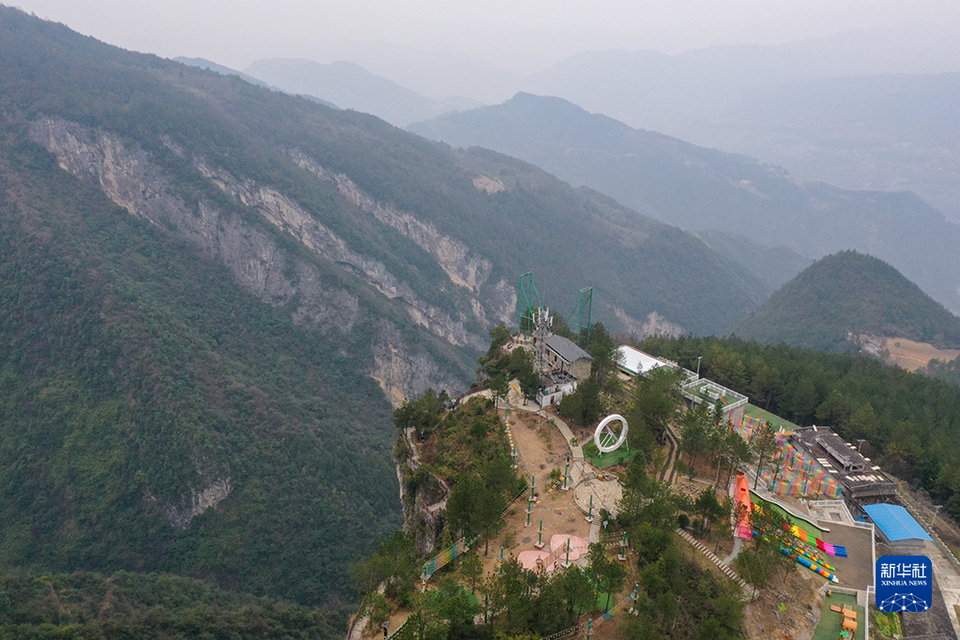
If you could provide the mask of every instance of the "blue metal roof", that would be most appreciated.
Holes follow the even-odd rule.
[[[933,540],[921,526],[902,506],[889,504],[864,505],[864,509],[886,537],[891,541],[905,540],[910,539]]]

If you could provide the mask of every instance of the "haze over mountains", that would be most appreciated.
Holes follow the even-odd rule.
[[[914,327],[916,337],[950,343],[960,322],[877,259],[847,252],[821,260],[760,307],[776,287],[823,253],[853,246],[897,255],[916,280],[956,304],[959,268],[946,249],[960,246],[955,228],[912,193],[853,192],[798,178],[763,162],[710,149],[587,112],[564,99],[521,94],[500,105],[448,116],[424,125],[466,140],[484,138],[492,148],[455,149],[388,124],[429,116],[452,105],[345,62],[262,61],[246,69],[274,79],[251,82],[207,59],[178,62],[122,50],[0,5],[0,516],[0,571],[167,572],[312,606],[353,598],[347,567],[401,521],[390,410],[430,388],[459,393],[469,386],[493,327],[517,320],[517,276],[532,270],[544,302],[565,317],[583,286],[594,289],[593,317],[614,333],[719,335],[759,308],[778,325],[843,308],[844,331]],[[817,273],[830,287],[813,287],[791,307],[781,301]],[[497,70],[457,59],[482,71],[482,95],[495,95]],[[941,411],[955,396],[941,391],[929,410]],[[949,91],[945,91],[931,122],[949,112]],[[150,578],[147,601],[168,581]],[[707,356],[706,367],[740,361]],[[422,65],[441,70],[438,57],[425,56]],[[104,581],[79,579],[100,592]],[[523,160],[524,153],[556,175]],[[930,433],[924,419],[914,433]],[[957,468],[945,453],[943,468]]]
[[[473,100],[451,98],[440,102],[419,94],[391,81],[372,74],[356,64],[342,61],[324,65],[307,60],[274,59],[257,61],[245,69],[244,73],[290,93],[317,97],[342,107],[373,114],[397,125],[403,125],[454,110],[472,108],[479,105]]]
[[[699,145],[747,155],[780,166],[801,178],[814,179],[852,190],[914,191],[951,220],[960,222],[960,141],[955,115],[960,96],[956,73],[960,71],[960,47],[939,42],[911,46],[886,31],[849,31],[828,37],[776,45],[723,45],[670,55],[651,51],[584,51],[536,73],[522,74],[463,55],[446,55],[379,43],[330,49],[328,56],[344,55],[376,74],[417,91],[423,105],[432,100],[434,113],[463,110],[470,99],[491,105],[502,102],[519,91],[564,98],[590,112],[602,113],[636,128],[659,132]],[[398,126],[408,125],[418,109],[390,110],[391,92],[381,93],[379,113]],[[303,83],[287,77],[284,90],[302,92]],[[943,54],[944,47],[957,55]]]
[[[700,147],[661,134],[631,128],[606,116],[591,114],[562,99],[520,94],[501,105],[444,116],[409,127],[413,131],[458,147],[483,146],[527,160],[576,185],[583,184],[610,195],[638,211],[690,231],[704,232],[703,239],[739,262],[776,288],[796,273],[784,267],[803,269],[805,259],[814,259],[845,249],[855,249],[888,261],[949,309],[960,312],[960,259],[954,247],[960,246],[960,229],[913,194],[845,191],[823,183],[809,182],[749,158]],[[793,252],[770,257],[757,252],[755,246],[784,247]],[[744,237],[745,242],[722,242],[731,236]]]
[[[952,221],[960,223],[960,121],[957,117],[960,94],[960,73],[942,74],[887,74],[865,77],[847,76],[793,81],[779,86],[746,93],[736,103],[690,132],[690,138],[727,151],[745,153],[788,168],[792,173],[850,189],[913,190]]]

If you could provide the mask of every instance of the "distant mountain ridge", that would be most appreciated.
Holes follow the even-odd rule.
[[[849,338],[865,334],[884,337],[896,337],[929,343],[938,348],[960,348],[960,319],[931,299],[890,265],[876,258],[852,251],[845,251],[822,258],[785,285],[758,309],[732,326],[729,331],[739,337],[767,344],[785,343],[792,346],[829,351],[846,351],[856,348]]]
[[[755,276],[768,280],[773,290],[794,274],[768,268],[759,255],[746,254],[750,246],[783,247],[797,253],[782,262],[802,269],[805,259],[815,259],[844,249],[855,249],[890,262],[948,308],[960,311],[960,228],[911,193],[855,192],[793,177],[781,169],[741,156],[701,147],[651,131],[633,129],[623,123],[600,114],[592,114],[563,99],[521,93],[500,105],[440,117],[408,127],[415,132],[459,147],[484,146],[531,162],[567,181],[596,189],[647,215],[691,231],[720,231],[725,236],[748,236],[737,256],[731,242],[716,242],[716,247],[753,269]],[[781,274],[779,282],[769,280],[774,271]]]
[[[234,75],[241,78],[246,81],[266,88],[270,88],[268,84],[256,78],[236,70],[203,58],[194,58],[179,56],[173,59],[183,64],[209,70],[214,71],[223,75]]]
[[[943,73],[960,71],[957,58],[930,55],[937,47],[922,52],[915,44],[905,44],[883,31],[850,31],[825,37],[799,40],[774,45],[744,44],[718,45],[670,54],[649,50],[614,50],[581,52],[526,78],[522,86],[522,91],[562,97],[593,111],[601,112],[638,128],[652,129],[694,141],[692,125],[702,118],[710,118],[732,106],[748,93],[780,86],[786,83],[826,78],[888,74]],[[960,49],[955,42],[947,46],[960,55]]]
[[[956,37],[919,46],[905,44],[888,33],[851,31],[824,38],[761,46],[748,44],[716,46],[669,55],[648,51],[589,51],[578,54],[525,79],[519,88],[530,93],[563,97],[590,111],[603,113],[637,128],[658,131],[706,147],[746,154],[779,165],[802,178],[822,180],[849,189],[912,190],[943,212],[951,221],[960,222],[960,194],[958,188],[960,140],[955,133],[955,114],[960,92],[954,77],[960,70],[960,52]],[[929,142],[915,130],[927,126],[942,133],[940,141]],[[874,116],[881,108],[897,112],[884,126]],[[954,105],[932,119],[929,105]]]
[[[476,108],[477,102],[464,99],[454,99],[442,102],[426,97],[396,83],[371,73],[356,63],[341,61],[325,64],[302,59],[267,59],[256,61],[245,69],[244,73],[289,93],[314,97],[347,108],[375,115],[397,126],[401,126],[459,108]]]

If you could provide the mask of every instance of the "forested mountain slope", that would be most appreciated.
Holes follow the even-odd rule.
[[[82,572],[73,574],[34,577],[22,574],[0,578],[0,637],[7,639],[63,637],[105,640],[132,638],[159,640],[200,637],[230,638],[234,640],[298,640],[304,638],[341,638],[349,613],[345,610],[325,611],[225,592],[194,580],[168,575],[121,572],[110,576]]]
[[[411,131],[457,146],[483,146],[529,161],[573,184],[592,187],[645,214],[690,231],[719,231],[728,238],[732,235],[747,237],[736,258],[764,280],[787,265],[802,265],[803,259],[789,253],[772,268],[766,256],[749,250],[751,244],[785,248],[811,260],[849,248],[884,259],[952,311],[960,313],[960,257],[954,249],[960,244],[960,228],[913,194],[848,191],[791,176],[782,169],[746,157],[701,147],[655,132],[635,129],[604,115],[590,113],[560,98],[519,94],[503,104],[440,117],[408,127]],[[718,242],[715,248],[729,252],[736,251],[729,242]],[[790,277],[773,283],[773,290]]]
[[[354,111],[338,111],[220,74],[118,49],[0,6],[0,369],[4,392],[0,405],[0,565],[47,570],[164,570],[210,579],[223,586],[312,603],[350,594],[345,568],[398,521],[397,487],[390,459],[390,407],[431,387],[457,392],[467,387],[491,326],[516,318],[516,277],[533,268],[548,303],[566,312],[581,286],[596,287],[595,318],[630,329],[657,317],[698,334],[720,330],[757,305],[762,287],[689,234],[643,217],[592,191],[576,191],[532,166],[488,151],[455,152]]]
[[[0,567],[21,566],[37,570],[165,570],[209,579],[229,587],[317,604],[334,592],[351,595],[345,567],[399,522],[395,475],[390,463],[390,407],[374,381],[345,353],[358,340],[299,329],[288,316],[235,285],[227,269],[202,257],[187,244],[110,203],[98,188],[80,182],[58,168],[48,154],[7,130],[0,142],[0,372]]]
[[[694,239],[589,192],[577,192],[527,164],[487,152],[456,153],[360,113],[332,110],[223,76],[152,57],[123,52],[7,9],[3,19],[3,107],[8,124],[26,124],[32,138],[57,155],[58,163],[74,173],[102,184],[113,200],[145,218],[175,222],[178,231],[221,257],[226,248],[212,245],[206,219],[192,224],[162,192],[166,189],[189,209],[202,197],[230,203],[327,260],[344,265],[417,321],[453,345],[483,349],[488,326],[515,315],[515,279],[525,271],[542,269],[549,293],[561,297],[558,307],[572,306],[579,286],[603,287],[609,294],[602,304],[621,307],[631,318],[642,321],[653,310],[688,330],[702,333],[721,329],[757,296],[756,284]]]
[[[819,350],[851,350],[857,347],[847,337],[865,334],[883,337],[898,337],[931,344],[940,348],[960,348],[960,319],[933,300],[891,266],[878,259],[852,251],[846,251],[825,257],[806,269],[785,285],[757,310],[731,327],[730,331],[741,337],[769,344],[782,342],[790,345]]]

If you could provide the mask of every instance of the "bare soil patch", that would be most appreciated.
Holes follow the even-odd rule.
[[[520,455],[522,465],[520,470],[529,476],[533,474],[536,478],[535,487],[538,493],[546,489],[550,481],[548,476],[552,470],[556,469],[563,473],[568,458],[569,450],[565,440],[556,428],[552,426],[544,418],[518,410],[511,410],[507,419],[514,441]]]
[[[781,576],[775,576],[757,598],[746,607],[743,627],[748,640],[810,640],[819,618],[823,599],[822,594],[818,591],[823,582],[821,578],[798,566],[781,581]]]
[[[960,350],[952,349],[938,349],[927,343],[917,342],[903,338],[871,338],[883,346],[882,347],[890,355],[884,359],[886,363],[895,364],[908,371],[915,371],[921,367],[925,367],[931,359],[937,359],[947,361],[956,359],[960,354]]]

